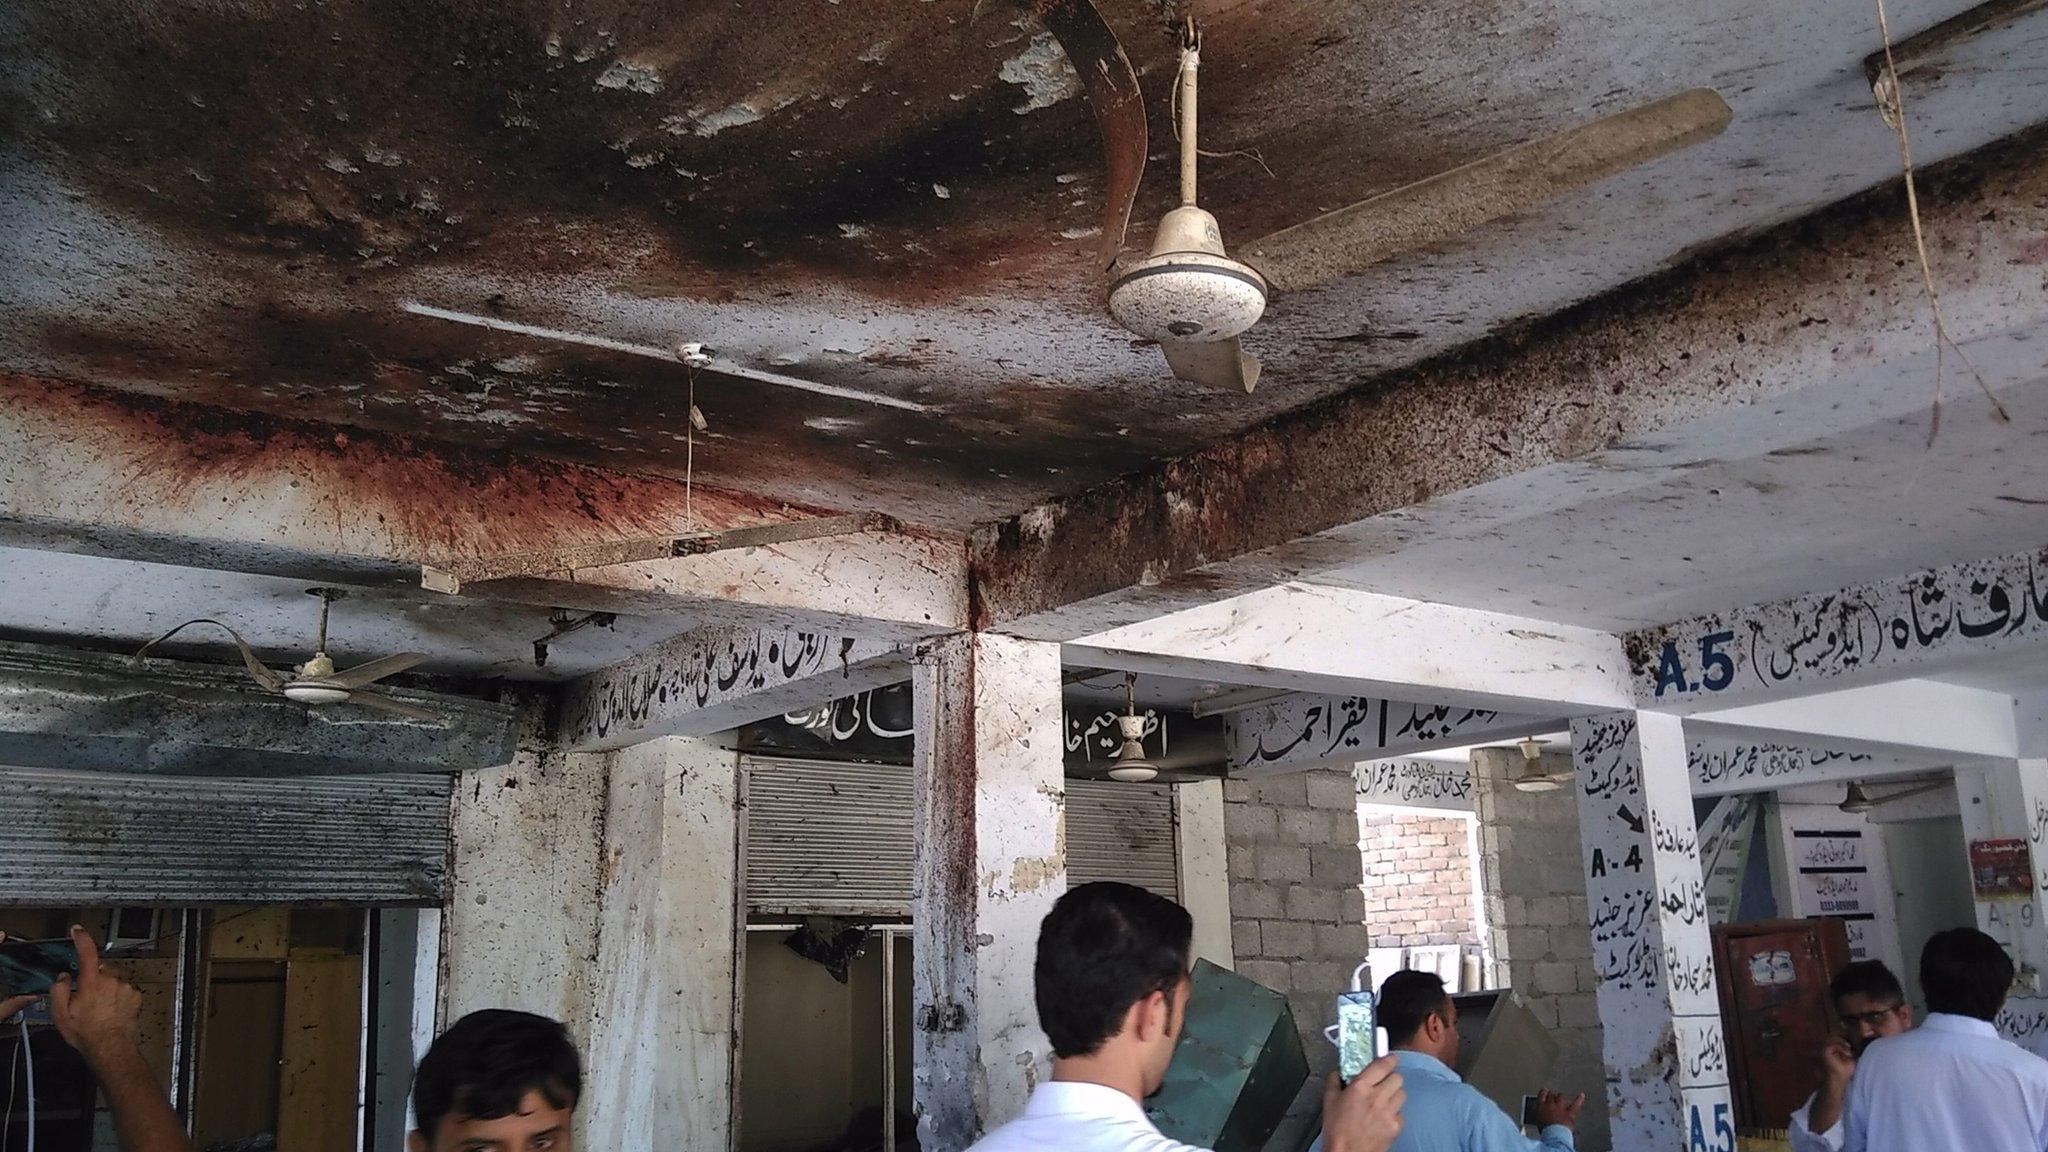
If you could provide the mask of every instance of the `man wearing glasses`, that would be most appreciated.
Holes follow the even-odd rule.
[[[1841,1152],[1844,1146],[1843,1109],[1859,1057],[1874,1040],[1906,1032],[1913,1026],[1913,1012],[1896,977],[1883,963],[1874,960],[1849,963],[1832,979],[1829,990],[1841,1031],[1822,1051],[1823,1083],[1807,1103],[1792,1114],[1789,1133],[1794,1152]]]

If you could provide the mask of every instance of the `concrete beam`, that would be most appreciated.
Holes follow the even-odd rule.
[[[1482,742],[1512,740],[1558,729],[1561,720],[1553,716],[1530,716],[1441,704],[1433,705],[1375,698],[1300,695],[1234,714],[1226,719],[1225,737],[1231,771],[1236,775],[1261,775],[1321,768],[1348,768],[1363,761],[1380,761]]]
[[[1475,807],[1474,766],[1470,760],[1460,761],[1396,758],[1359,763],[1354,770],[1359,802],[1422,809],[1473,812]],[[1519,760],[1519,751],[1508,750]]]
[[[16,375],[0,374],[0,544],[354,584],[418,583],[422,564],[528,553],[557,553],[621,541],[789,521],[829,514],[660,478],[306,424]],[[967,619],[964,548],[956,539],[891,533],[806,541],[574,571],[555,578],[494,581],[466,589],[465,595],[596,611],[688,614],[706,624],[841,626],[906,640],[958,629]]]
[[[1069,639],[1275,583],[1334,570],[1441,530],[1469,531],[1653,482],[1715,445],[1691,443],[1695,426],[1716,440],[1815,435],[1927,404],[1933,354],[1924,294],[1905,245],[1902,197],[1893,185],[1542,322],[1278,418],[1241,436],[1076,495],[1054,500],[976,534],[972,544],[977,624],[1033,637]],[[1964,159],[1975,180],[1922,179],[1921,205],[1954,334],[1996,385],[2021,369],[2039,375],[2039,356],[2024,345],[2048,313],[2040,282],[2039,236],[2048,231],[2048,148],[2035,138]],[[1782,401],[1812,395],[1796,428],[1775,410]],[[1952,390],[1952,404],[1982,403]]]
[[[310,707],[264,692],[238,667],[204,665],[0,642],[0,763],[34,767],[168,775],[277,777],[402,772],[457,772],[508,763],[515,751],[515,708],[476,698],[385,687],[379,692],[436,712],[437,720],[422,721],[344,704]]]
[[[1633,703],[1618,639],[1606,633],[1506,615],[1320,585],[1292,583],[1072,640],[1064,645],[1066,663],[1320,693],[1428,700],[1472,708],[1563,716]]]
[[[900,681],[908,676],[908,655],[890,642],[836,634],[785,629],[763,630],[716,629],[682,635],[622,664],[583,678],[564,689],[554,736],[566,748],[580,752],[615,749],[663,736],[703,736]]]
[[[1780,744],[1896,758],[1926,765],[1984,764],[2012,760],[2018,753],[2012,698],[1996,692],[1934,681],[1901,680],[1812,697],[1697,713],[1690,718],[1688,732],[1726,742]]]
[[[2035,549],[1920,571],[1891,579],[1712,614],[1626,635],[1625,646],[1638,700],[1663,710],[1723,709],[1748,700],[1779,699],[1909,677],[1925,677],[1986,656],[2048,645],[2048,548]]]
[[[1745,741],[1729,733],[1701,739],[1695,725],[1689,725],[1688,767],[1693,796],[1700,798],[1771,791],[1820,784],[1845,784],[1852,780],[1868,781],[1927,772],[1934,765],[1914,759],[1812,747]]]

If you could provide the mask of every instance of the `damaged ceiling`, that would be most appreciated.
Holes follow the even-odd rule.
[[[456,4],[421,10],[355,3],[133,4],[29,2],[0,17],[0,364],[16,403],[50,396],[47,380],[453,446],[471,460],[533,458],[696,480],[742,497],[730,507],[878,510],[951,532],[1100,481],[1608,289],[1896,175],[1896,151],[1872,107],[1861,60],[1880,44],[1865,0],[1800,5],[1647,3],[1204,4],[1203,128],[1204,198],[1234,244],[1586,118],[1699,84],[1719,87],[1736,111],[1725,136],[1444,246],[1315,291],[1279,297],[1246,342],[1267,370],[1252,398],[1177,382],[1103,315],[1097,251],[1103,177],[1094,119],[1064,58],[1030,13],[1000,3],[773,0],[742,4]],[[1964,61],[1914,89],[1920,158],[1931,163],[2048,118],[2048,73]],[[1165,92],[1175,52],[1172,4],[1101,0],[1140,73],[1152,120],[1153,164],[1137,205],[1134,248],[1170,200]],[[824,387],[807,391],[707,370],[693,384],[710,431],[688,440],[689,374],[661,351],[698,340],[729,362]],[[1901,36],[1955,14],[1964,3],[1896,3],[1891,17]],[[421,309],[600,338],[598,347],[457,323]]]

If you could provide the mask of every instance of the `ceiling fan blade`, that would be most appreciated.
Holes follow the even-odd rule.
[[[443,719],[440,714],[424,708],[371,692],[356,691],[351,693],[347,702],[417,720],[436,721]]]
[[[1336,280],[1403,253],[1436,244],[1575,189],[1718,135],[1730,121],[1733,111],[1715,89],[1697,88],[1537,139],[1282,230],[1245,246],[1238,254],[1280,290],[1299,290]]]
[[[1111,266],[1119,255],[1146,161],[1148,142],[1147,118],[1136,73],[1122,45],[1091,0],[1051,0],[1034,6],[1082,80],[1100,128],[1108,176],[1103,214],[1100,259],[1104,269]]]
[[[1213,387],[1252,392],[1260,376],[1261,364],[1258,359],[1243,352],[1237,339],[1196,343],[1162,341],[1160,346],[1175,376],[1180,379]]]
[[[408,652],[393,655],[364,663],[322,678],[321,683],[344,689],[357,689],[409,669],[428,659],[426,653]]]
[[[185,628],[197,624],[210,624],[223,630],[233,639],[246,668],[254,681],[266,690],[276,692],[281,690],[285,682],[283,678],[262,664],[249,644],[234,629],[222,622],[208,618],[199,618],[182,623],[147,643],[133,655],[138,661],[154,648],[170,639]]]

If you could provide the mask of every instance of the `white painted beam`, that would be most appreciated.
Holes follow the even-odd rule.
[[[1742,738],[1748,734],[1733,730],[1715,731],[1708,725],[1689,723],[1688,765],[1693,796],[1702,798],[1775,791],[1790,788],[1875,780],[1923,773],[1946,764],[1925,759],[1767,742]]]
[[[2003,761],[2017,756],[2017,738],[2012,698],[1996,692],[1930,680],[1901,680],[1806,697],[1694,713],[1687,731],[1728,741],[1780,744],[1863,753],[1933,765]]]
[[[1231,770],[1234,775],[1262,775],[1329,767],[1346,768],[1361,761],[1390,759],[1489,741],[1504,741],[1556,730],[1562,722],[1556,717],[1520,715],[1450,704],[1427,704],[1377,698],[1297,695],[1226,716],[1225,737]]]
[[[703,736],[903,680],[908,672],[907,655],[893,643],[844,635],[786,629],[753,631],[727,629],[686,634],[622,664],[578,680],[563,692],[556,736],[563,746],[577,752],[614,749],[663,736]]]
[[[1360,803],[1412,809],[1442,810],[1469,813],[1474,812],[1474,766],[1470,759],[1452,761],[1403,757],[1358,763],[1354,771]],[[1520,759],[1520,751],[1510,750],[1510,754]]]
[[[1603,632],[1359,591],[1295,582],[1098,633],[1064,644],[1067,663],[1338,695],[1430,700],[1476,708],[1565,715],[1626,706],[1634,701],[1618,638]]]
[[[1892,579],[1704,616],[1630,634],[1624,639],[1637,700],[1660,709],[1684,712],[1724,708],[1751,700],[1783,698],[1903,678],[1931,676],[1978,658],[2022,648],[2041,648],[2048,639],[2048,547],[1907,574]]]
[[[284,421],[46,381],[0,376],[0,544],[345,583],[418,583],[421,564],[538,552],[808,518],[827,510],[799,509],[674,480]],[[687,614],[707,625],[826,627],[908,640],[965,627],[968,607],[964,542],[935,536],[864,534],[579,571],[570,579],[498,581],[466,591],[467,595],[598,611]]]

